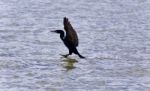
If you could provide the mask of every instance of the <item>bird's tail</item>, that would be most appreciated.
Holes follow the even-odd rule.
[[[76,48],[75,47],[74,53],[76,54],[81,58],[86,58],[80,54]]]

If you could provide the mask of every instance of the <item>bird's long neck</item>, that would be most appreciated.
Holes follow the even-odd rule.
[[[65,38],[64,33],[63,31],[61,34],[60,32],[60,37],[63,41],[64,40],[64,36]]]

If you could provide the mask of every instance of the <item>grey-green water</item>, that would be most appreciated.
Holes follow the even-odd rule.
[[[77,0],[79,1],[71,0],[0,0],[0,91],[150,91],[150,19],[150,0]],[[81,59],[77,56],[73,55],[68,58],[64,58],[59,55],[68,53],[68,51],[60,40],[59,35],[54,34],[49,31],[57,29],[63,29],[63,25],[62,21],[64,16],[68,17],[76,30],[79,36],[79,45],[78,49],[80,53],[86,57],[86,59]]]

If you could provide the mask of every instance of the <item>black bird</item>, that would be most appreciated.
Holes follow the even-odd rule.
[[[64,17],[63,24],[64,22],[64,28],[65,32],[62,30],[55,30],[50,32],[54,32],[60,34],[60,37],[63,42],[68,49],[69,50],[69,54],[63,55],[64,57],[68,57],[67,56],[72,54],[73,53],[77,54],[80,58],[86,58],[84,56],[80,55],[80,54],[77,49],[76,47],[78,46],[78,37],[76,32],[73,28],[68,19],[69,18]]]

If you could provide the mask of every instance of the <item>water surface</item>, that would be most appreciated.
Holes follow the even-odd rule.
[[[149,91],[150,89],[150,20],[150,1],[146,0],[98,0],[80,0],[76,1],[70,0],[0,0],[0,62],[0,91]],[[77,56],[73,55],[68,58],[61,57],[61,54],[65,54],[69,52],[68,51],[60,40],[59,35],[54,34],[49,31],[57,29],[63,29],[63,17],[67,16],[69,18],[72,24],[76,30],[78,34],[79,38],[79,45],[78,49],[80,53],[86,57],[86,59],[81,59]]]

